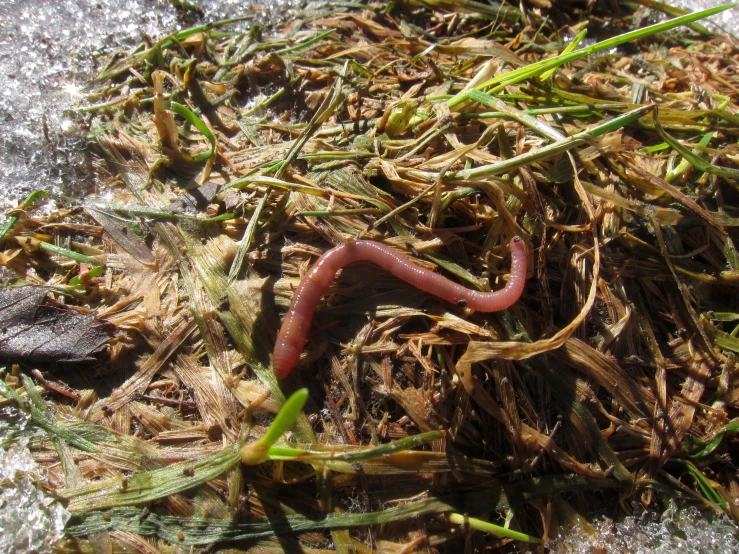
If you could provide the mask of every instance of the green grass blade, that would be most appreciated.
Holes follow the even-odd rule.
[[[585,143],[589,140],[621,128],[637,120],[652,110],[652,106],[642,106],[588,130],[579,133],[567,139],[550,144],[539,149],[492,164],[448,173],[446,177],[450,180],[473,180],[501,174],[531,163],[557,155]]]
[[[293,46],[284,48],[276,51],[275,54],[284,54],[302,49],[307,48],[320,41],[326,38],[336,32],[336,29],[330,29],[330,30],[320,34],[302,43],[297,44]]]
[[[229,271],[228,277],[229,283],[237,279],[241,272],[243,262],[250,248],[257,229],[257,224],[266,205],[270,195],[269,189],[262,197],[256,207],[250,219],[241,242]]]
[[[80,450],[87,452],[98,452],[98,446],[90,441],[80,436],[64,426],[60,425],[51,419],[45,410],[40,409],[34,402],[26,402],[17,392],[6,385],[3,379],[0,379],[0,396],[15,402],[21,411],[27,414],[37,425],[51,434],[61,439],[70,445]],[[27,377],[23,376],[24,387],[29,395],[29,399],[35,391],[33,382]]]
[[[309,397],[308,389],[302,388],[292,394],[286,401],[261,439],[250,443],[243,446],[240,453],[242,462],[246,465],[257,465],[270,460],[269,451],[273,446],[285,433],[290,428],[294,426],[301,414],[304,406]],[[299,451],[294,450],[295,454]]]
[[[69,500],[68,510],[75,511],[102,509],[118,506],[128,506],[150,502],[191,489],[219,476],[237,464],[240,460],[239,445],[231,445],[217,452],[186,461],[175,463],[162,468],[107,480],[64,489],[58,492],[61,497]]]
[[[206,137],[210,144],[210,150],[193,155],[192,158],[197,161],[203,161],[208,159],[215,153],[216,143],[216,138],[206,124],[193,112],[188,107],[173,101],[169,106],[172,112],[182,117],[192,125]]]
[[[578,33],[578,34],[563,50],[560,54],[565,55],[575,50],[575,49],[582,41],[586,37],[587,33],[587,29],[584,29]],[[547,79],[552,76],[556,72],[556,68],[546,71],[539,76],[539,79],[543,81]]]
[[[469,90],[469,99],[491,108],[500,110],[510,117],[524,125],[529,127],[537,133],[553,141],[558,141],[567,138],[542,121],[532,116],[514,108],[502,101],[476,89]]]
[[[709,321],[704,316],[700,316],[699,320],[711,341],[717,346],[724,349],[739,353],[739,338],[736,337],[717,328]]]
[[[0,226],[0,242],[2,242],[7,234],[15,225],[19,219],[19,215],[10,215]],[[32,192],[19,206],[19,209],[25,209],[39,197],[47,194],[45,191],[40,190]]]
[[[541,539],[504,527],[500,526],[478,519],[456,513],[451,513],[447,516],[450,522],[487,533],[490,533],[498,537],[505,538],[510,538],[519,541],[538,544],[542,543]]]
[[[729,180],[729,182],[737,182],[739,179],[739,170],[715,165],[705,161],[700,156],[684,146],[665,131],[659,120],[655,112],[654,124],[657,131],[662,139],[666,142],[686,160],[697,169],[704,172],[721,176]]]
[[[92,257],[73,251],[69,249],[57,246],[43,241],[39,241],[38,246],[42,249],[53,254],[73,260],[79,263],[83,263],[96,266],[100,266],[104,265],[104,262]]]
[[[739,432],[739,418],[735,418],[719,430],[711,441],[705,445],[705,442],[700,450],[689,453],[689,457],[693,459],[701,458],[709,455],[720,445],[727,433],[734,433]]]
[[[361,462],[409,450],[443,438],[445,433],[438,431],[432,431],[397,440],[377,447],[342,452],[338,451],[325,452],[304,450],[286,447],[276,446],[269,449],[268,456],[270,460],[299,461],[310,463],[328,461]]]
[[[142,206],[104,205],[100,209],[106,209],[116,213],[122,213],[158,219],[165,219],[189,221],[206,224],[226,221],[238,217],[233,213],[226,213],[210,218],[206,218],[180,213],[175,213]]]
[[[699,487],[708,501],[721,507],[724,511],[729,512],[729,507],[725,500],[721,496],[713,487],[710,482],[696,466],[692,462],[685,460],[675,462],[683,466],[695,477]]]
[[[625,43],[642,39],[653,34],[666,31],[716,14],[736,6],[738,4],[728,4],[686,15],[617,36],[567,54],[561,54],[553,58],[534,63],[488,80],[475,88],[481,90],[496,84],[499,84],[487,93],[494,94],[508,86],[540,75],[545,72],[556,68],[564,64]],[[457,95],[448,101],[448,106],[452,108],[469,99],[468,91]]]
[[[115,509],[105,513],[91,512],[78,514],[67,525],[66,532],[71,536],[81,536],[116,529],[144,535],[151,535],[184,546],[242,540],[247,540],[326,529],[349,529],[400,521],[430,514],[457,513],[484,513],[504,510],[538,498],[543,498],[567,492],[608,488],[621,488],[628,485],[614,480],[603,480],[561,475],[553,475],[526,480],[513,484],[495,486],[471,492],[424,498],[380,511],[361,513],[316,513],[308,515],[288,515],[279,519],[253,518],[245,522],[235,522],[229,519],[182,518],[160,515],[154,512],[144,513],[137,509]]]
[[[265,434],[260,440],[264,446],[270,447],[274,445],[295,422],[302,411],[309,397],[309,392],[307,388],[301,388],[290,396],[282,407]]]

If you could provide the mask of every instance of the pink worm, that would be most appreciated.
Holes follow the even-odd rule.
[[[513,305],[520,297],[523,291],[527,273],[527,259],[525,243],[518,237],[514,237],[510,244],[512,255],[510,278],[503,289],[488,293],[471,290],[453,282],[438,274],[414,264],[410,259],[377,242],[364,240],[349,242],[328,250],[317,261],[306,275],[294,293],[291,305],[284,319],[276,341],[273,357],[274,374],[280,379],[286,378],[297,364],[306,341],[314,311],[320,299],[328,290],[337,271],[345,265],[358,261],[371,261],[409,284],[460,306],[465,306],[477,311],[488,312],[500,311]]]

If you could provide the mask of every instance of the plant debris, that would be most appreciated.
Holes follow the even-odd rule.
[[[321,552],[515,550],[544,546],[599,509],[614,517],[630,515],[634,502],[657,512],[674,501],[739,518],[739,480],[736,475],[739,329],[739,235],[739,47],[733,38],[710,33],[698,21],[729,6],[689,15],[656,2],[614,3],[618,11],[593,3],[529,2],[526,11],[474,1],[408,0],[396,3],[319,3],[274,30],[228,21],[199,25],[111,56],[93,82],[80,116],[88,121],[96,191],[81,203],[57,197],[58,210],[46,216],[34,211],[40,192],[23,203],[0,228],[2,262],[8,282],[35,287],[34,297],[60,293],[118,329],[122,339],[109,343],[111,375],[70,392],[15,371],[5,372],[0,391],[50,437],[30,446],[46,477],[44,484],[73,514],[57,552],[89,550],[104,541],[141,552],[210,545],[212,549]],[[517,235],[526,242],[531,269],[522,299],[507,311],[485,314],[446,304],[365,263],[344,267],[319,305],[301,362],[288,380],[277,382],[270,363],[275,334],[300,278],[322,252],[352,239],[376,239],[474,290],[496,290],[508,279],[510,239]]]
[[[33,367],[46,367],[59,365],[93,363],[103,364],[102,355],[116,329],[109,323],[97,320],[92,314],[80,312],[77,308],[60,303],[48,297],[45,287],[26,286],[15,288],[0,288],[0,359]]]

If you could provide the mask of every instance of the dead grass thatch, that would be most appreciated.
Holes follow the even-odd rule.
[[[594,510],[626,514],[634,501],[656,510],[673,498],[738,517],[739,483],[732,457],[736,450],[739,255],[735,249],[739,212],[738,42],[705,32],[698,24],[655,35],[634,30],[657,12],[584,13],[572,3],[531,2],[527,13],[474,2],[406,1],[395,4],[316,4],[271,33],[255,25],[239,31],[219,24],[193,28],[112,57],[96,78],[83,111],[97,155],[95,188],[110,194],[65,203],[53,215],[35,215],[33,198],[10,215],[0,256],[11,282],[47,287],[57,301],[88,310],[117,329],[107,360],[84,372],[68,367],[28,376],[16,368],[6,373],[1,394],[28,413],[52,438],[30,445],[45,474],[45,484],[74,514],[59,552],[89,551],[106,532],[118,547],[146,553],[221,542],[238,552],[259,540],[260,551],[422,552],[486,548],[528,548],[545,543]],[[318,309],[302,364],[287,382],[277,382],[271,371],[270,353],[281,318],[303,273],[329,247],[358,238],[381,241],[472,288],[486,290],[502,287],[509,268],[508,241],[517,234],[527,241],[531,271],[522,301],[502,313],[481,314],[431,298],[370,265],[345,267]],[[579,46],[586,20],[600,43]]]

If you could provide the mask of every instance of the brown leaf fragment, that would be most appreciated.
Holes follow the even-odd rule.
[[[24,286],[25,287],[0,289],[0,359],[33,366],[53,366],[63,364],[98,363],[103,360],[107,344],[117,329],[112,325],[97,319],[93,315],[80,312],[72,307],[59,303],[47,296],[48,289],[44,287]]]
[[[222,186],[212,182],[208,182],[191,191],[185,191],[169,204],[162,209],[171,213],[190,213],[199,210],[205,209],[215,196],[221,192]]]

